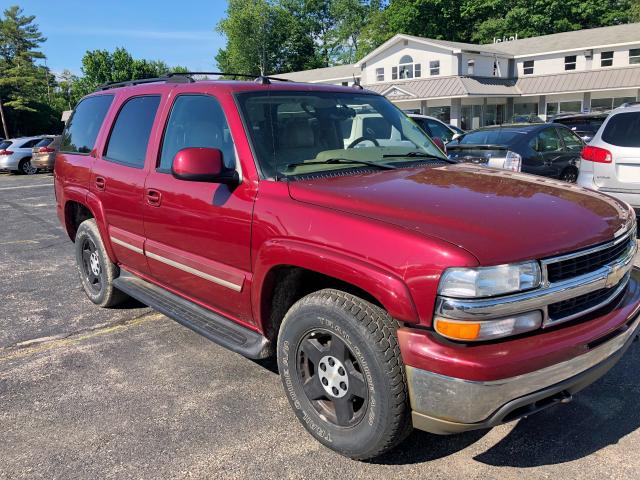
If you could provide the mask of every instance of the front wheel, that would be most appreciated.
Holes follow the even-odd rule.
[[[410,432],[409,409],[405,372],[396,336],[397,323],[382,309],[362,299],[338,290],[326,289],[306,296],[296,303],[285,316],[278,336],[278,361],[281,378],[290,403],[297,417],[312,436],[328,447],[351,458],[366,459],[377,456],[393,448]]]

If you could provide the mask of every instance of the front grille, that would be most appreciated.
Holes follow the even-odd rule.
[[[547,277],[549,282],[553,283],[589,273],[593,272],[623,256],[628,250],[630,246],[630,241],[626,239],[616,245],[612,245],[596,251],[564,260],[547,264]]]
[[[551,304],[548,307],[549,318],[552,323],[555,320],[564,319],[582,313],[599,305],[607,300],[609,296],[613,295],[617,287],[601,289],[563,301]]]

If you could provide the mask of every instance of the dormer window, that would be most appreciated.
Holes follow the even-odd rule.
[[[475,71],[475,60],[471,60],[473,59],[467,61],[467,75],[474,75]]]

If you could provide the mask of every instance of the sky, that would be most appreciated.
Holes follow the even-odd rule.
[[[0,0],[0,10],[16,4],[23,8],[25,15],[36,15],[35,21],[47,39],[41,49],[47,57],[47,65],[53,73],[59,73],[66,69],[81,75],[81,60],[86,50],[103,49],[111,51],[118,47],[124,47],[136,58],[165,61],[169,66],[182,65],[193,71],[210,71],[216,69],[215,56],[219,48],[224,47],[224,38],[215,31],[215,26],[224,15],[227,1],[215,0],[180,0],[176,1],[158,0],[109,0],[105,1],[85,0]]]

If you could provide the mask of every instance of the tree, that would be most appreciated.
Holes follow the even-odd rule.
[[[46,100],[47,89],[50,81],[50,74],[46,67],[35,65],[36,60],[45,58],[44,54],[39,50],[40,45],[46,41],[34,22],[35,16],[23,16],[23,10],[16,6],[12,6],[3,11],[3,17],[0,21],[0,102],[4,101],[6,123],[11,125],[3,124],[6,137],[10,131],[19,131],[17,126],[32,117],[38,110],[38,105]]]

